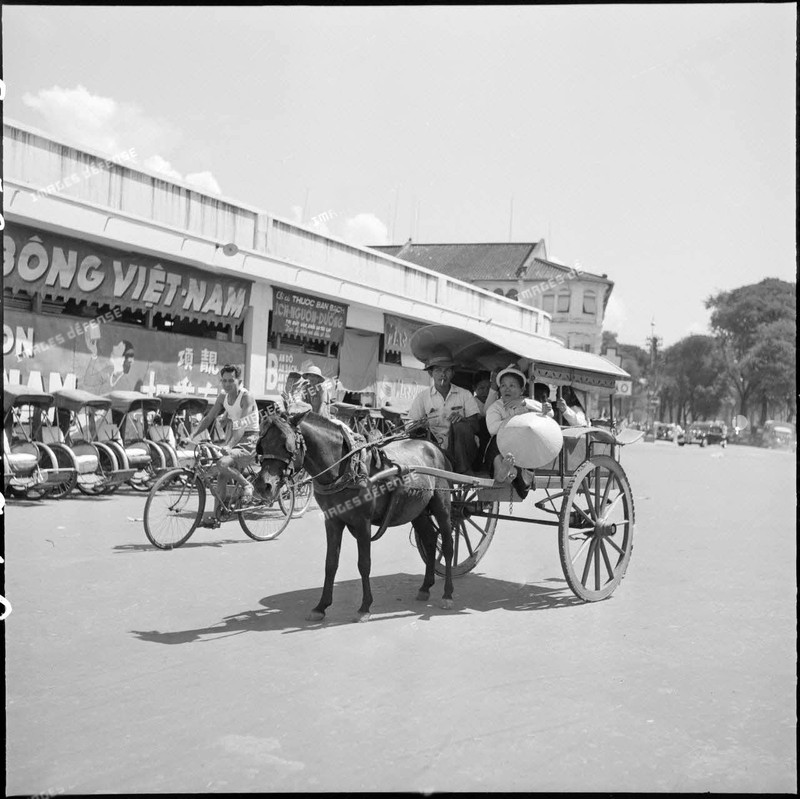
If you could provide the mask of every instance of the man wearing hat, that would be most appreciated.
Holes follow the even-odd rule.
[[[302,377],[305,382],[302,392],[302,399],[310,405],[315,413],[328,417],[330,415],[328,405],[329,401],[326,380],[321,370],[318,366],[312,364],[304,369],[302,373]]]
[[[452,384],[454,373],[454,363],[449,351],[443,348],[431,355],[425,366],[432,379],[433,385],[417,394],[412,403],[409,413],[409,419],[414,421],[427,419],[429,428],[442,448],[452,460],[455,471],[465,473],[470,469],[478,453],[477,438],[480,413],[472,392]]]

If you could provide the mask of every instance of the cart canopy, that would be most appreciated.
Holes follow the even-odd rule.
[[[583,390],[597,391],[610,394],[615,391],[617,380],[631,379],[627,372],[601,356],[567,348],[554,340],[516,334],[512,347],[519,347],[519,351],[512,350],[511,342],[500,342],[503,332],[495,333],[489,327],[484,337],[465,330],[443,325],[427,325],[416,331],[411,340],[411,349],[416,358],[424,362],[441,348],[447,348],[457,365],[469,369],[494,370],[515,363],[534,376],[535,380],[555,385],[571,385]]]
[[[4,385],[4,415],[8,413],[13,407],[19,407],[25,405],[30,405],[45,409],[50,408],[53,404],[54,398],[52,394],[33,388],[27,386],[15,385]]]
[[[157,397],[151,397],[143,393],[132,391],[112,391],[107,396],[111,401],[113,410],[125,413],[136,410],[142,410],[146,411],[157,410],[160,408],[161,402]]]
[[[56,408],[65,409],[71,412],[79,412],[82,408],[87,407],[106,409],[110,408],[112,404],[111,400],[106,396],[96,395],[84,390],[76,389],[61,389],[54,392],[55,404]]]
[[[160,407],[163,413],[169,414],[173,414],[184,409],[188,409],[190,413],[204,413],[207,409],[209,404],[209,400],[205,398],[186,394],[170,393],[156,396],[161,403]]]

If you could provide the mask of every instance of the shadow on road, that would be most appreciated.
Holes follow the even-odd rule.
[[[582,604],[567,587],[563,578],[544,581],[556,585],[519,584],[473,574],[458,578],[454,594],[455,608],[451,610],[441,609],[442,580],[438,579],[429,601],[421,602],[414,600],[421,581],[421,575],[400,573],[375,577],[370,580],[374,599],[369,624],[407,617],[426,622],[438,616],[462,615],[468,612],[557,610]],[[254,632],[279,632],[284,633],[307,632],[352,624],[355,611],[361,602],[361,580],[354,579],[336,583],[334,591],[334,604],[328,609],[326,620],[320,623],[306,621],[305,616],[319,601],[321,586],[272,595],[259,600],[264,609],[246,611],[229,616],[206,627],[172,631],[130,631],[142,641],[173,645]]]

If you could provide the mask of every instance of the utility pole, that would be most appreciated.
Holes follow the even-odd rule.
[[[663,339],[655,335],[654,318],[651,322],[651,335],[646,340],[650,353],[650,375],[647,396],[648,405],[647,408],[647,431],[645,437],[645,441],[655,441],[654,431],[655,411],[659,403],[659,398],[660,388],[658,382],[658,351]]]

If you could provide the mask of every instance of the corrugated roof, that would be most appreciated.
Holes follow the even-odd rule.
[[[376,246],[371,248],[393,256],[399,259],[433,270],[451,277],[467,281],[484,280],[503,280],[516,279],[516,271],[527,261],[536,243],[486,243],[464,244],[418,244],[408,243],[401,247],[393,246]]]

